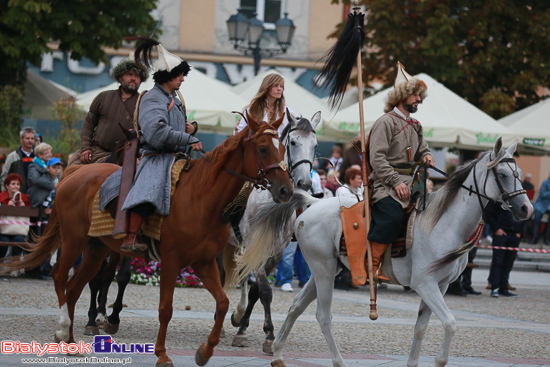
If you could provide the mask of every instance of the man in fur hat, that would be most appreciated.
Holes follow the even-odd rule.
[[[186,61],[168,51],[159,42],[152,39],[146,39],[136,48],[135,55],[138,65],[145,64],[148,68],[151,64],[150,56],[152,48],[156,46],[158,58],[153,76],[155,87],[143,95],[139,107],[140,148],[143,156],[137,169],[133,183],[121,209],[130,211],[130,220],[127,234],[120,249],[127,252],[138,250],[142,251],[147,248],[145,244],[136,242],[136,234],[144,217],[152,215],[155,211],[162,216],[168,215],[170,208],[170,173],[175,157],[172,153],[185,151],[188,146],[197,151],[203,149],[200,141],[193,136],[198,128],[187,122],[184,100],[177,98],[177,92],[191,68]]]
[[[393,242],[399,234],[402,223],[403,211],[409,204],[409,191],[413,176],[413,164],[419,160],[433,166],[434,161],[427,144],[423,137],[422,125],[409,114],[416,112],[419,105],[426,96],[427,87],[424,82],[406,73],[403,65],[398,62],[397,67],[397,75],[394,85],[394,90],[389,93],[384,112],[387,112],[376,121],[371,130],[369,153],[369,162],[373,172],[372,217],[368,238],[371,242],[373,257],[373,271],[375,275],[379,267],[381,257],[389,244]],[[386,281],[390,280],[379,272],[378,279]]]
[[[125,129],[133,129],[134,112],[138,96],[138,90],[142,82],[146,81],[148,77],[148,70],[142,66],[138,66],[134,60],[126,59],[119,63],[113,70],[113,76],[120,84],[119,89],[101,92],[93,101],[82,125],[81,134],[81,148],[68,163],[70,164],[87,164],[96,162],[100,163],[106,160],[116,148],[116,143],[127,139],[118,125],[120,123]]]

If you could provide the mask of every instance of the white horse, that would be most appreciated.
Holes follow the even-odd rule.
[[[240,328],[232,341],[232,346],[244,347],[249,345],[245,334],[254,305],[259,299],[263,306],[265,315],[264,330],[266,337],[263,347],[264,352],[271,353],[271,345],[275,338],[271,315],[272,289],[268,281],[267,276],[278,264],[286,247],[290,241],[294,230],[293,226],[296,218],[295,213],[290,213],[287,224],[282,231],[283,234],[275,244],[276,250],[268,260],[265,266],[255,272],[256,283],[252,285],[247,297],[248,285],[246,279],[241,281],[241,296],[236,309],[231,317],[232,325]],[[309,190],[312,184],[311,171],[317,144],[315,129],[321,119],[321,113],[317,112],[310,121],[305,118],[295,118],[287,111],[289,122],[281,134],[281,140],[286,149],[285,158],[295,188]],[[248,222],[262,206],[272,200],[271,194],[265,190],[254,189],[250,195],[244,215],[239,226],[242,237],[246,238],[251,231]],[[228,245],[225,247],[223,255],[225,278],[230,280],[233,276],[234,258],[241,249],[242,244],[237,237],[232,227]]]
[[[467,253],[475,244],[464,242],[475,231],[482,218],[482,212],[489,199],[500,202],[513,213],[517,220],[524,220],[530,217],[533,208],[520,183],[521,173],[512,156],[516,148],[517,141],[507,150],[501,150],[501,142],[499,138],[492,152],[487,152],[478,159],[456,171],[442,189],[428,196],[426,210],[418,214],[415,223],[413,244],[404,258],[386,258],[382,268],[383,273],[405,286],[410,286],[422,299],[415,328],[413,342],[407,366],[418,366],[421,345],[432,311],[441,320],[444,330],[444,340],[435,361],[436,367],[445,366],[448,362],[450,343],[456,331],[456,322],[443,297],[450,283],[460,275],[467,265]],[[273,344],[273,367],[287,366],[283,363],[282,350],[286,339],[294,323],[312,301],[317,298],[317,318],[330,350],[334,367],[347,366],[338,350],[331,329],[331,307],[334,277],[340,270],[341,263],[349,267],[348,257],[338,255],[342,230],[339,210],[341,206],[352,206],[355,201],[336,198],[317,200],[302,192],[296,192],[290,203],[283,205],[266,205],[256,216],[252,224],[257,231],[277,231],[278,221],[299,205],[310,206],[296,221],[295,230],[300,247],[312,273],[312,278],[295,298],[280,332]],[[243,269],[253,268],[258,264],[240,262]],[[268,244],[258,241],[247,246],[264,246]],[[273,250],[264,247],[264,254]],[[462,188],[471,188],[474,193]]]

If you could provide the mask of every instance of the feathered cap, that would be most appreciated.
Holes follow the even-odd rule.
[[[427,96],[427,85],[421,80],[412,76],[406,72],[404,67],[399,61],[397,64],[397,73],[394,85],[394,89],[388,93],[384,112],[389,112],[401,102],[403,101],[411,95],[418,93],[421,99],[424,100]]]
[[[147,69],[142,65],[137,65],[135,61],[132,52],[128,59],[123,60],[114,67],[113,72],[113,77],[118,81],[120,77],[122,77],[125,73],[129,71],[133,71],[137,72],[140,76],[142,82],[145,82],[148,78],[149,75]]]
[[[190,70],[189,64],[178,56],[171,53],[161,44],[157,41],[149,38],[140,38],[142,41],[136,49],[135,52],[136,63],[141,66],[142,62],[146,67],[150,68],[152,64],[152,50],[154,46],[157,46],[158,58],[153,76],[154,81],[160,84],[162,84],[178,76],[183,73],[185,77]]]

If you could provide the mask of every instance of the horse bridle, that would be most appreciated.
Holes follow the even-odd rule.
[[[290,135],[292,132],[297,130],[297,128],[291,128],[288,132],[285,138],[286,143],[284,144],[286,148],[286,151],[288,159],[288,168],[291,179],[292,177],[292,173],[296,167],[300,165],[301,164],[305,163],[309,164],[310,168],[309,171],[311,171],[313,167],[313,165],[312,161],[307,159],[303,159],[295,163],[292,162],[292,158],[290,150],[291,147],[290,142]],[[315,132],[313,129],[313,133],[315,134]]]
[[[239,174],[230,170],[224,168],[224,170],[235,175],[244,179],[249,182],[253,183],[254,187],[260,189],[265,190],[270,188],[271,184],[266,176],[271,170],[278,169],[282,170],[284,172],[289,172],[287,169],[287,164],[282,160],[281,162],[268,165],[264,167],[261,167],[257,151],[255,148],[254,151],[258,171],[257,175],[261,177],[258,179],[254,179],[244,175]],[[277,131],[272,129],[267,129],[261,132],[255,133],[253,135],[252,130],[249,129],[249,136],[243,140],[246,143],[250,142],[256,138],[263,135],[270,135],[280,141]],[[249,145],[245,145],[245,152],[248,146]]]
[[[514,180],[514,191],[509,193],[506,192],[499,178],[496,170],[496,166],[501,163],[506,163],[512,171],[515,179],[520,177],[517,168],[517,164],[514,158],[502,158],[498,164],[491,168],[498,186],[501,196],[502,201],[493,199],[480,192],[477,180],[476,169],[477,164],[474,165],[473,170],[473,175],[475,190],[471,187],[473,186],[468,187],[461,183],[461,187],[469,191],[470,195],[475,194],[478,198],[483,213],[484,207],[481,198],[483,198],[495,202],[502,202],[509,207],[508,199],[526,193],[526,190],[517,188],[516,184],[517,180]],[[435,167],[431,167],[430,168],[441,174],[442,174],[448,178],[450,177],[447,173]],[[486,187],[488,178],[487,174],[483,187],[484,193],[486,193]],[[515,168],[511,167],[511,163],[515,164]]]

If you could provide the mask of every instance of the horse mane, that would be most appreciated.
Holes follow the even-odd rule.
[[[300,116],[296,125],[296,130],[304,134],[310,134],[311,132],[315,132],[309,120]],[[291,124],[288,124],[283,130],[281,136],[281,141],[284,141],[291,129]]]
[[[482,156],[465,165],[458,167],[457,169],[450,177],[443,187],[434,193],[430,194],[427,198],[427,205],[424,214],[420,219],[419,223],[427,232],[431,231],[436,225],[451,203],[454,201],[464,182],[476,164],[489,153],[484,153]]]

